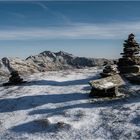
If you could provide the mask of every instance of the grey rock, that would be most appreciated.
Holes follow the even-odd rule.
[[[93,87],[97,89],[102,89],[100,90],[105,89],[106,89],[118,86],[118,87],[124,85],[124,81],[120,75],[118,74],[104,78],[96,80],[91,81],[88,83],[92,86],[90,87]]]
[[[119,74],[115,74],[117,75],[109,76],[105,78],[100,79],[91,81],[89,83],[92,88],[90,93],[89,96],[90,97],[115,97],[117,95],[118,91],[118,87],[119,87],[125,84],[124,80],[122,78]]]
[[[106,65],[104,68],[102,73],[99,74],[103,77],[105,77],[112,76],[116,74],[120,74],[119,73],[117,66],[118,65]]]

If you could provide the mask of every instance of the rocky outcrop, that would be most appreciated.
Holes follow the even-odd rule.
[[[38,55],[30,56],[24,60],[23,60],[19,58],[8,58],[6,57],[1,59],[0,62],[0,75],[4,75],[2,76],[8,75],[14,70],[19,71],[19,74],[23,75],[25,74],[29,74],[37,72],[41,72],[53,70],[69,69],[76,68],[92,67],[96,66],[100,66],[104,64],[104,62],[110,62],[109,60],[105,59],[98,59],[81,57],[77,57],[65,52],[59,51],[61,52],[56,52],[44,51]]]

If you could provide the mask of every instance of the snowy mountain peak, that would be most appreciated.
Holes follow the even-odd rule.
[[[59,52],[54,53],[59,56],[66,56],[75,57],[73,55],[63,51],[59,51]]]
[[[55,53],[54,53],[50,51],[45,51],[43,52],[42,52],[38,55],[43,56],[41,55],[54,58],[56,57]]]
[[[55,52],[47,51],[43,51],[45,52],[42,52],[38,55],[41,55],[51,57],[55,57],[60,56],[65,57],[63,56],[71,57],[75,57],[73,55],[63,51]]]

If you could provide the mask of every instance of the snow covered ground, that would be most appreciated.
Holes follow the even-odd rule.
[[[9,87],[0,87],[0,140],[44,140],[96,140],[94,139],[103,140],[107,139],[110,140],[133,140],[140,139],[140,86],[129,86],[127,90],[124,90],[125,94],[130,94],[130,96],[122,99],[110,100],[92,100],[88,98],[88,94],[90,90],[90,86],[88,84],[89,80],[96,79],[99,75],[99,70],[96,68],[92,68],[88,69],[76,70],[71,70],[52,72],[40,73],[32,75],[25,79],[33,82],[19,86]]]

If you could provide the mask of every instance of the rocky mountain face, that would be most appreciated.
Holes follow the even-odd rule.
[[[104,64],[104,62],[111,62],[110,60],[104,59],[98,59],[81,57],[77,57],[65,52],[59,51],[61,52],[56,52],[56,53],[48,51],[44,51],[38,55],[32,56],[30,56],[24,60],[22,60],[19,58],[8,58],[6,57],[1,59],[0,62],[0,75],[5,76],[9,74],[12,70],[18,70],[21,75],[34,73],[37,72],[41,72],[53,70],[69,69],[74,68],[80,68],[89,67],[100,66]]]

